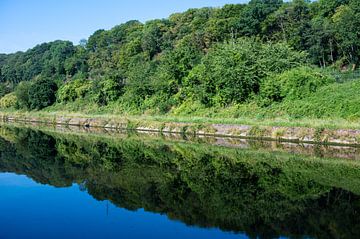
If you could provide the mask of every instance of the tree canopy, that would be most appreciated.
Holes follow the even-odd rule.
[[[0,97],[15,91],[17,96],[24,86],[18,83],[26,81],[35,84],[43,84],[38,78],[47,78],[58,85],[53,88],[57,100],[50,99],[44,106],[48,106],[54,103],[65,104],[85,98],[90,102],[99,106],[105,106],[115,103],[123,110],[167,112],[190,100],[196,100],[205,107],[243,103],[258,97],[263,80],[299,66],[332,67],[337,70],[356,69],[360,62],[360,3],[356,0],[321,0],[317,1],[297,0],[286,2],[279,0],[252,0],[247,4],[229,4],[219,8],[210,8],[190,9],[182,13],[173,14],[166,19],[151,20],[144,23],[134,20],[125,23],[108,30],[98,30],[76,47],[70,41],[56,41],[38,45],[28,51],[9,54],[0,54]],[[19,97],[17,106],[30,108],[31,102],[23,103],[24,97]],[[76,94],[69,90],[73,85],[88,90]],[[33,89],[40,90],[46,86],[38,86]]]

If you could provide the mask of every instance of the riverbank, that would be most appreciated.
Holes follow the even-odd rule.
[[[0,113],[1,120],[7,122],[32,122],[43,123],[53,125],[61,125],[78,126],[88,128],[92,127],[112,129],[121,129],[143,131],[150,131],[164,133],[190,135],[201,135],[258,139],[278,141],[310,143],[333,145],[349,145],[356,146],[360,145],[360,122],[350,122],[343,120],[330,121],[320,120],[290,120],[282,119],[254,120],[245,118],[239,119],[224,119],[193,117],[149,116],[137,116],[101,115],[88,115],[73,113],[55,112],[51,113],[39,111],[40,112],[4,112]]]
[[[0,123],[0,135],[10,141],[14,139],[6,132],[10,128],[17,128],[28,129],[36,131],[40,131],[50,135],[56,135],[84,137],[89,137],[94,140],[122,140],[130,138],[140,140],[147,143],[153,143],[157,142],[172,145],[186,143],[196,146],[196,145],[204,147],[211,146],[218,146],[226,148],[231,148],[265,152],[282,153],[315,157],[342,159],[360,161],[360,147],[343,146],[335,145],[325,145],[287,142],[251,139],[247,139],[230,137],[208,136],[186,135],[157,132],[141,131],[131,131],[119,129],[92,127],[88,128],[80,126],[58,125],[53,125],[38,123],[10,122],[12,123]]]

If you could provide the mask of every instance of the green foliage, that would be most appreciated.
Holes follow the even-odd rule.
[[[19,108],[42,108],[53,104],[53,98],[43,103],[31,100],[27,87],[31,84],[37,85],[36,79],[43,77],[54,79],[60,87],[57,97],[57,102],[52,109],[111,111],[121,113],[162,113],[187,114],[198,114],[214,115],[218,112],[232,112],[228,115],[237,116],[248,115],[258,102],[263,108],[253,112],[252,116],[261,117],[270,113],[275,115],[280,112],[273,112],[274,102],[281,103],[284,99],[293,100],[304,99],[311,96],[318,88],[331,82],[316,66],[323,68],[331,68],[339,74],[344,71],[352,72],[360,66],[360,48],[359,33],[360,5],[358,0],[321,0],[317,1],[297,0],[284,2],[280,0],[252,0],[245,4],[228,4],[221,8],[210,8],[190,9],[182,13],[176,13],[165,19],[151,20],[145,23],[130,21],[116,26],[109,30],[98,30],[76,47],[70,41],[56,41],[38,45],[28,51],[11,54],[0,54],[0,97],[14,91],[17,96]],[[34,86],[32,93],[38,96],[44,93],[42,86]],[[305,68],[287,72],[292,68],[311,65],[315,68]]]
[[[2,97],[9,93],[10,91],[10,90],[9,86],[4,83],[0,83],[0,97]]]
[[[190,85],[199,84],[202,91],[200,101],[207,105],[225,105],[234,101],[237,102],[244,102],[249,96],[253,92],[257,91],[257,86],[260,75],[253,75],[253,74],[258,66],[256,63],[257,54],[259,51],[259,45],[250,41],[242,41],[235,44],[223,44],[219,45],[208,54],[202,61],[202,66],[200,66],[195,70],[198,74],[194,79],[188,78]],[[247,67],[252,64],[251,68]]]
[[[17,98],[15,94],[16,93],[11,93],[9,94],[8,94],[4,96],[0,99],[0,108],[6,109],[7,108],[15,108],[15,107],[17,103]]]
[[[70,76],[74,76],[78,73],[86,74],[88,71],[88,56],[86,51],[82,46],[78,46],[74,55],[66,59],[64,63],[64,69],[66,73],[66,75]]]
[[[45,77],[40,77],[32,84],[28,90],[29,97],[28,102],[28,104],[30,109],[35,109],[39,110],[48,106],[52,105],[56,100],[56,92],[58,88],[56,84],[52,79]]]
[[[268,106],[275,102],[280,102],[284,99],[291,100],[302,99],[307,97],[318,90],[321,87],[335,82],[335,79],[328,75],[327,75],[316,69],[308,67],[300,67],[285,72],[281,74],[275,75],[270,76],[262,81],[260,88],[260,92],[261,104],[264,106]]]
[[[274,107],[271,111],[278,112],[283,112],[290,116],[297,117],[320,118],[343,118],[353,120],[360,118],[360,80],[340,84],[336,83],[322,87],[312,94],[305,98],[291,101],[287,101]]]
[[[143,30],[142,44],[142,48],[143,50],[149,57],[151,59],[157,54],[161,52],[162,50],[167,48],[167,37],[165,33],[169,31],[169,21],[167,20],[154,20],[146,23]]]
[[[239,21],[239,31],[242,36],[254,36],[258,35],[261,31],[261,23],[266,20],[268,16],[282,6],[283,2],[282,0],[251,0],[246,6],[241,13]]]
[[[72,43],[68,41],[55,41],[48,43],[44,43],[33,48],[25,52],[19,52],[7,55],[4,60],[0,63],[0,67],[2,75],[2,81],[10,83],[17,84],[22,81],[29,81],[41,74],[54,77],[54,75],[58,76],[62,76],[66,73],[65,68],[65,61],[75,54],[76,50]]]
[[[70,81],[61,86],[57,93],[57,98],[59,102],[61,102],[65,103],[74,101],[78,99],[84,98],[86,94],[90,92],[92,85],[90,81],[80,78],[81,79],[76,79],[72,81]]]
[[[112,78],[108,79],[102,80],[98,82],[94,82],[93,89],[92,93],[95,93],[95,102],[99,105],[101,106],[106,105],[117,100],[121,94],[122,93],[123,83],[121,79],[110,79]]]
[[[152,109],[156,112],[166,113],[174,106],[178,103],[175,96],[180,90],[183,85],[183,79],[191,70],[195,66],[199,63],[203,54],[197,45],[193,43],[190,37],[184,37],[179,43],[173,51],[169,51],[164,54],[157,64],[151,63],[143,64],[143,66],[136,65],[134,69],[130,71],[128,82],[126,90],[139,93],[132,96],[137,101],[137,105],[141,105],[146,109]],[[130,91],[125,94],[129,96]]]
[[[195,114],[200,111],[206,109],[205,105],[198,101],[194,101],[193,99],[189,98],[189,99],[185,101],[178,107],[172,110],[174,111],[170,112],[174,115],[191,115]]]
[[[32,83],[27,81],[22,81],[24,82],[19,83],[15,89],[15,94],[17,98],[17,107],[20,108],[28,109],[30,108],[29,97],[30,99],[29,92],[29,91],[32,85]]]
[[[332,17],[332,22],[333,20],[335,31],[335,36],[339,41],[339,47],[341,50],[342,54],[348,61],[348,63],[355,64],[359,62],[360,47],[359,36],[358,34],[360,30],[360,15],[359,11],[360,9],[360,5],[359,1],[353,1],[350,1],[349,5],[342,5],[336,9],[335,13]]]
[[[308,37],[308,33],[310,28],[309,23],[311,18],[310,11],[310,5],[307,0],[295,0],[288,4],[283,4],[279,9],[268,16],[266,20],[262,22],[262,29],[263,33],[272,39],[279,41],[283,41],[287,43],[294,48],[298,50],[307,50],[306,40]]]
[[[203,103],[206,105],[227,105],[231,103],[242,103],[249,99],[252,94],[258,93],[260,81],[272,73],[277,73],[305,63],[305,55],[291,50],[290,48],[283,44],[265,45],[253,39],[241,39],[237,42],[220,44],[210,51],[202,60],[202,64],[193,69],[193,70],[186,79],[187,89],[182,93],[187,94],[192,94]]]
[[[143,110],[143,105],[145,100],[149,97],[154,94],[154,87],[151,81],[151,76],[153,75],[153,71],[157,68],[153,64],[149,63],[144,63],[142,62],[133,66],[132,69],[128,73],[128,77],[124,86],[124,93],[120,99],[122,107],[128,111],[135,111],[139,112],[139,111]]]

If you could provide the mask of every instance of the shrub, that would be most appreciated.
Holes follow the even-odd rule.
[[[75,100],[80,98],[84,98],[87,93],[91,91],[91,89],[92,85],[90,81],[82,79],[76,79],[65,84],[59,89],[57,94],[57,98],[59,102],[65,102],[63,103],[70,102],[75,101]]]
[[[29,91],[29,103],[30,109],[36,109],[40,110],[41,109],[51,105],[56,101],[56,93],[57,89],[58,89],[56,84],[52,79],[40,76],[30,87],[28,93]]]
[[[174,97],[170,97],[166,94],[162,92],[160,92],[150,97],[145,99],[143,103],[143,108],[145,109],[149,109],[154,113],[163,114],[169,112],[176,104],[176,100]]]
[[[184,80],[185,86],[182,94],[187,95],[193,95],[204,104],[209,106],[218,105],[222,106],[234,103],[242,103],[248,100],[254,94],[258,93],[261,80],[274,73],[279,73],[305,63],[305,53],[295,51],[283,44],[263,44],[254,39],[239,39],[237,42],[220,44],[214,47],[203,59],[200,65],[194,68]]]
[[[174,115],[190,115],[202,110],[204,110],[205,106],[198,101],[194,101],[190,99],[185,101],[184,101],[180,106],[174,109],[171,113]]]
[[[2,83],[0,83],[0,98],[11,92],[11,87],[9,87],[9,85]],[[1,70],[0,72],[0,78],[1,76]]]
[[[7,108],[11,108],[16,106],[17,102],[17,98],[15,94],[16,93],[12,93],[8,94],[4,96],[0,99],[0,108],[4,108],[3,109]]]
[[[123,84],[122,80],[114,79],[109,78],[111,79],[102,80],[98,82],[96,82],[93,86],[93,92],[95,92],[95,102],[100,106],[108,105],[111,102],[113,102],[117,100],[120,96],[122,94]]]
[[[283,112],[292,117],[298,117],[321,118],[327,119],[332,118],[359,119],[360,117],[360,79],[356,80],[343,83],[335,83],[322,87],[316,92],[305,98],[300,100],[286,100],[282,103],[271,108],[275,112]]]
[[[285,99],[291,100],[302,99],[310,95],[315,92],[321,87],[335,82],[334,78],[324,73],[319,69],[308,67],[298,67],[277,75],[273,75],[263,80],[260,86],[260,102],[262,106],[268,106],[275,102],[279,102]]]
[[[29,90],[32,84],[31,82],[27,81],[22,81],[24,82],[20,82],[15,89],[15,95],[17,98],[17,103],[16,107],[19,108],[23,108],[27,109],[30,108],[29,97]]]

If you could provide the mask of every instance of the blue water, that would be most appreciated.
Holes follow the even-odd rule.
[[[125,137],[95,137],[90,133],[85,135],[48,133],[32,129],[0,126],[0,239],[25,238],[39,239],[44,238],[110,238],[215,238],[243,238],[276,239],[285,236],[291,238],[338,239],[360,239],[360,163],[355,160],[316,157],[291,153],[271,152],[265,153],[261,150],[249,149],[224,148],[208,144],[159,140],[155,137],[150,139],[130,134]]]
[[[38,239],[45,238],[49,239],[66,238],[158,238],[212,238],[216,239],[239,238],[248,238],[244,235],[224,232],[218,229],[207,229],[188,226],[183,223],[168,219],[166,215],[161,215],[140,210],[134,212],[119,208],[106,201],[98,201],[93,198],[85,191],[80,190],[79,186],[75,184],[67,188],[57,188],[36,183],[32,180],[24,176],[7,173],[1,173],[0,178],[0,239],[34,238]]]

